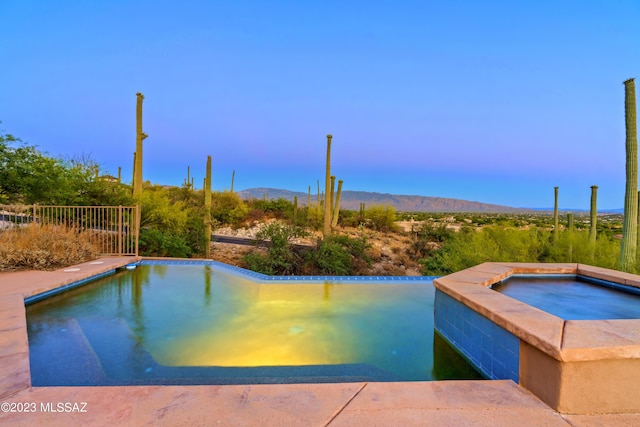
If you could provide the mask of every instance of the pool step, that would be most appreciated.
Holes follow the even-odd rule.
[[[60,319],[52,319],[47,323],[41,322],[40,325],[46,325],[46,329],[30,332],[30,359],[31,381],[33,386],[58,385],[58,386],[103,384],[109,381],[96,355],[75,318],[62,318]],[[47,351],[36,351],[39,346],[43,347]]]
[[[159,384],[174,385],[185,384],[192,385],[197,384],[201,385],[251,384],[318,383],[389,381],[403,381],[398,376],[368,364],[349,364],[298,366],[234,367],[219,367],[215,366],[189,367],[164,366],[157,363],[138,340],[133,332],[122,319],[80,319],[80,325],[100,360],[108,379],[105,385],[146,385]]]

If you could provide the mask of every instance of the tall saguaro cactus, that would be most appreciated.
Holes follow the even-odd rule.
[[[598,186],[594,185],[591,188],[591,193],[590,216],[590,220],[589,241],[591,246],[594,247],[596,243],[597,231],[597,194]]]
[[[204,182],[204,199],[205,211],[204,215],[205,235],[205,253],[207,258],[209,258],[211,254],[210,242],[211,240],[211,185],[212,178],[211,167],[212,160],[210,154],[207,158],[206,171],[206,176]]]
[[[623,230],[620,255],[618,262],[618,268],[623,271],[630,272],[635,272],[636,267],[638,200],[638,156],[636,118],[636,108],[635,85],[633,78],[625,81],[625,121],[626,139],[625,143],[626,151],[626,185],[624,211]]]
[[[188,166],[187,169],[187,176],[184,181],[183,184],[185,188],[189,189],[193,189],[193,187],[190,174],[190,166]]]
[[[342,190],[343,180],[338,180],[338,185],[336,197],[334,206],[332,222],[332,227],[336,227],[338,222],[339,215],[340,203],[341,194]]]
[[[333,214],[333,209],[335,202],[335,184],[336,178],[335,176],[331,176],[331,181],[330,188],[331,186],[329,197],[328,197],[330,209],[329,209],[332,214]]]
[[[569,233],[569,241],[568,256],[568,260],[569,262],[573,262],[573,242],[574,238],[573,234],[574,228],[574,217],[573,213],[568,213],[567,216],[567,227],[565,231]]]
[[[637,228],[636,233],[637,231],[636,252],[636,270],[638,270],[638,266],[640,266],[640,248],[638,247],[640,244],[640,189],[638,192],[638,197],[637,224]]]
[[[134,159],[135,163],[134,167],[133,184],[133,196],[136,197],[140,196],[142,192],[142,164],[143,140],[148,137],[142,130],[142,104],[144,99],[144,95],[141,92],[136,93],[137,98],[136,109],[136,153]]]
[[[554,220],[553,241],[557,242],[559,235],[559,224],[558,203],[558,193],[559,187],[555,186],[557,187],[554,187]]]
[[[595,258],[595,254],[597,233],[597,192],[598,186],[594,185],[591,188],[590,220],[589,241],[589,251],[591,262],[594,262]]]
[[[323,233],[323,237],[328,237],[331,233],[331,203],[328,201],[331,196],[331,180],[330,163],[331,147],[332,135],[328,133],[327,138],[326,168],[325,185],[325,193],[324,212]]]

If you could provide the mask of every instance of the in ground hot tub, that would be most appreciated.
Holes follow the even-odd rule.
[[[565,413],[593,413],[640,412],[640,318],[602,318],[586,320],[566,319],[494,291],[491,287],[514,275],[554,275],[581,276],[635,288],[640,287],[640,276],[579,264],[486,263],[435,280],[435,327],[438,333],[449,342],[489,379],[511,379],[528,389],[556,410]],[[637,299],[636,295],[628,294],[629,299]]]

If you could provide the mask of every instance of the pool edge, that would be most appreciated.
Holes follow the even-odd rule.
[[[466,307],[483,316],[520,339],[519,383],[531,391],[552,407],[564,413],[615,412],[640,412],[640,403],[636,397],[637,384],[640,380],[640,320],[626,320],[566,321],[543,311],[489,289],[491,285],[500,281],[513,274],[556,274],[578,274],[618,283],[637,286],[640,281],[639,276],[581,264],[558,264],[486,263],[434,280],[435,292],[441,292],[461,304],[460,311]],[[439,323],[436,318],[436,330]]]

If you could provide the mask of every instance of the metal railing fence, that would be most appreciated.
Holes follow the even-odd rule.
[[[138,255],[139,226],[140,222],[140,210],[138,206],[55,206],[33,205],[0,205],[0,231],[16,227],[23,227],[30,224],[62,226],[80,233],[86,233],[91,241],[98,247],[102,256]]]

